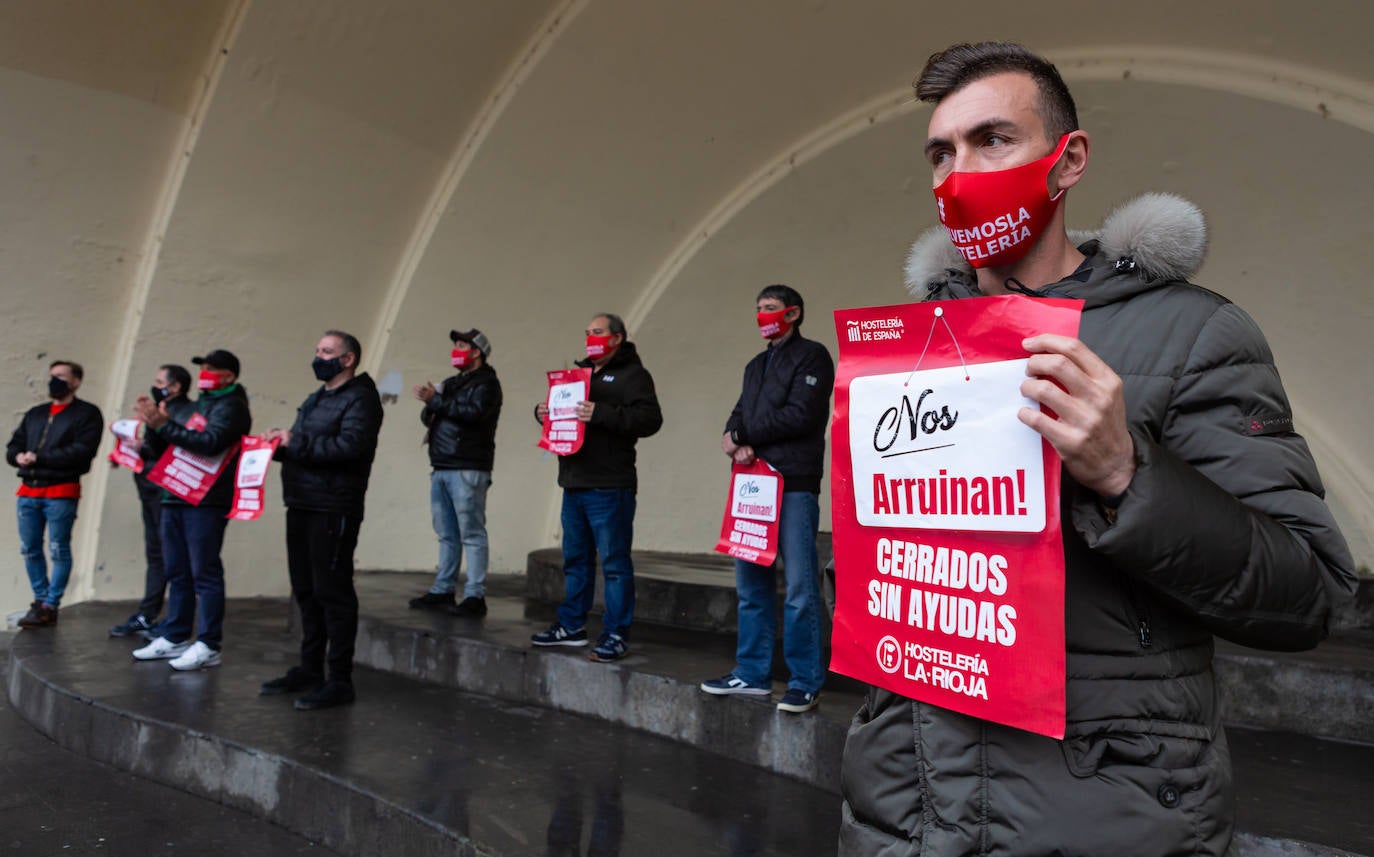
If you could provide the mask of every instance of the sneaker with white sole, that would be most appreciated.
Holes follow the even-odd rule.
[[[766,696],[771,694],[771,687],[751,684],[732,673],[719,678],[707,680],[701,683],[700,689],[708,694],[719,695],[755,695]]]
[[[803,713],[814,709],[819,703],[819,694],[815,692],[808,692],[794,688],[789,688],[777,704],[777,709],[784,712],[795,713]]]
[[[531,637],[531,641],[534,645],[543,647],[558,646],[584,647],[588,645],[588,638],[585,628],[573,630],[566,628],[556,621],[550,628]]]
[[[210,648],[209,646],[198,640],[186,650],[184,654],[170,661],[169,665],[172,669],[182,671],[198,670],[218,666],[221,662],[220,652]]]
[[[165,637],[158,637],[149,644],[132,652],[133,658],[144,661],[176,658],[186,652],[190,647],[190,642],[174,643]]]

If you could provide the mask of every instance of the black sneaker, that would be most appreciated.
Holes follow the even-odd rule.
[[[260,685],[259,693],[264,696],[284,694],[317,689],[325,682],[321,674],[309,671],[297,666],[292,666],[283,676],[267,681]]]
[[[550,628],[531,637],[531,642],[537,646],[561,646],[582,647],[588,645],[588,638],[585,628],[574,630],[569,630],[556,621]]]
[[[56,625],[58,621],[58,609],[39,601],[33,601],[27,613],[18,621],[19,628],[36,628]]]
[[[294,704],[295,710],[316,710],[350,704],[355,701],[355,693],[351,682],[335,680],[329,680],[313,691],[297,699]]]
[[[436,608],[455,604],[455,596],[453,592],[443,593],[438,593],[428,592],[421,596],[414,598],[409,601],[409,607],[415,609]]]
[[[819,703],[819,693],[806,692],[795,688],[789,688],[777,704],[777,710],[792,713],[802,713],[814,709]]]
[[[136,614],[123,623],[109,628],[108,633],[110,637],[123,637],[133,635],[142,635],[151,629],[152,625],[142,614]]]
[[[589,654],[589,659],[598,662],[611,662],[624,657],[628,652],[628,646],[626,640],[618,634],[611,633],[603,635]]]
[[[484,617],[487,613],[487,606],[484,597],[466,597],[462,602],[446,607],[447,612],[455,616],[464,617]]]

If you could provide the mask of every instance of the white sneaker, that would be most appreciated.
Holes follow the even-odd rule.
[[[174,643],[164,637],[158,637],[147,645],[132,652],[134,658],[142,661],[175,658],[187,651],[190,646],[190,642]]]
[[[195,670],[218,666],[221,662],[220,652],[212,649],[202,642],[197,641],[178,657],[170,661],[169,666],[173,669],[183,671]]]

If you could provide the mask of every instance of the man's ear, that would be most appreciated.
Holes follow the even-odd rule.
[[[784,320],[790,323],[794,324],[801,318],[801,308],[793,306],[787,309],[784,315]]]
[[[1065,149],[1049,178],[1049,191],[1054,196],[1076,185],[1082,178],[1088,165],[1090,153],[1090,141],[1087,132],[1080,130],[1072,132]]]

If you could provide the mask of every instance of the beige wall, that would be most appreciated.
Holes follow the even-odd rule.
[[[1223,3],[1160,3],[1105,20],[1087,14],[1095,5],[957,7],[936,21],[925,4],[595,0],[223,2],[50,3],[0,1],[0,261],[0,405],[12,420],[41,397],[46,361],[59,352],[88,364],[87,395],[113,415],[143,388],[156,365],[226,346],[241,356],[258,428],[287,424],[312,383],[307,363],[320,330],[337,325],[362,336],[373,372],[400,371],[406,385],[447,374],[448,329],[476,325],[490,333],[506,395],[490,509],[494,570],[518,570],[528,549],[556,542],[554,463],[539,452],[530,411],[544,372],[578,356],[582,324],[599,309],[623,313],[657,382],[669,422],[641,447],[640,547],[706,551],[717,526],[724,461],[715,445],[744,361],[759,347],[750,300],[764,283],[790,281],[808,298],[807,332],[833,346],[830,308],[902,300],[900,264],[911,237],[934,221],[920,147],[926,114],[905,89],[927,53],[961,37],[1018,37],[1056,57],[1074,89],[1095,148],[1090,176],[1070,200],[1070,223],[1088,228],[1112,205],[1142,190],[1178,190],[1208,212],[1214,243],[1199,281],[1237,300],[1261,321],[1360,558],[1374,559],[1374,466],[1356,427],[1374,420],[1359,342],[1374,310],[1363,272],[1374,260],[1367,238],[1374,174],[1365,157],[1374,131],[1374,61],[1359,34],[1374,18],[1361,4]],[[363,568],[432,568],[425,460],[413,402],[389,406],[358,558]],[[74,597],[129,598],[141,588],[140,533],[128,475],[86,479]],[[285,591],[280,514],[230,527],[226,558],[232,594]],[[29,599],[12,526],[0,527],[0,612]],[[1332,26],[1353,14],[1364,26]]]

